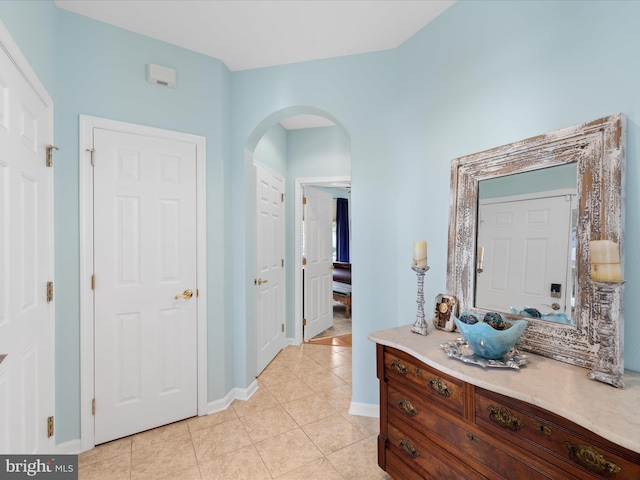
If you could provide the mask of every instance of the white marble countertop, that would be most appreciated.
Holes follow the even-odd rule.
[[[625,371],[624,380],[625,388],[621,389],[586,378],[589,370],[526,352],[529,362],[518,370],[507,368],[487,368],[462,362],[446,355],[440,344],[452,341],[461,336],[458,332],[452,333],[436,330],[430,324],[428,336],[423,336],[410,332],[411,324],[372,333],[367,337],[373,342],[396,348],[447,374],[482,388],[524,401],[560,415],[593,432],[619,445],[640,453],[640,373]]]

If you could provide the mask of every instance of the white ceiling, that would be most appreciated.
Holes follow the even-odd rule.
[[[211,0],[55,0],[55,4],[60,8],[135,32],[219,59],[232,71],[236,71],[392,49],[398,46],[453,4],[455,0]],[[304,115],[290,118],[280,123],[287,129],[309,128],[334,124],[320,116]]]
[[[60,8],[210,56],[222,60],[231,71],[235,71],[391,49],[398,46],[454,3],[452,0],[273,0],[56,0],[55,4]]]

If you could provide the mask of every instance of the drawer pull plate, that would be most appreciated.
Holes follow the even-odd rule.
[[[397,373],[402,375],[406,375],[408,371],[407,366],[400,360],[396,359],[391,361],[390,365]]]
[[[478,443],[478,438],[474,435],[470,433],[467,433],[466,435],[468,440],[472,442]]]
[[[450,387],[440,378],[429,378],[429,386],[437,393],[446,397],[450,397],[452,395],[452,391]]]
[[[550,436],[552,433],[552,431],[548,426],[540,424],[539,422],[534,422],[534,428],[545,435]]]
[[[399,441],[399,445],[402,450],[409,456],[412,458],[416,458],[420,454],[418,452],[409,440],[404,439],[400,439]]]
[[[417,410],[408,399],[401,399],[398,401],[398,405],[401,411],[410,416],[415,416],[419,415]]]
[[[517,431],[524,427],[524,423],[516,416],[510,412],[507,408],[503,407],[496,407],[491,404],[488,408],[489,414],[489,418],[503,428],[513,431]]]
[[[569,456],[573,459],[592,472],[598,473],[613,474],[620,472],[621,468],[614,463],[606,459],[603,455],[590,445],[582,444],[573,444],[567,441],[563,443],[569,451]]]

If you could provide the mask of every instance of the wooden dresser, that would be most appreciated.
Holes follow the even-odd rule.
[[[516,480],[541,479],[640,479],[640,375],[630,373],[627,380],[632,384],[623,390],[588,380],[586,376],[587,370],[563,364],[558,369],[555,361],[531,354],[530,363],[518,371],[510,369],[487,369],[448,358],[438,344],[455,339],[458,335],[437,331],[424,337],[411,333],[409,326],[370,334],[369,338],[377,343],[377,374],[380,381],[380,432],[378,446],[378,464],[395,479],[511,479]],[[567,418],[567,409],[581,409],[579,413],[568,412],[573,421]]]

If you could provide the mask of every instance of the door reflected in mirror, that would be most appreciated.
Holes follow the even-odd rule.
[[[577,173],[576,162],[553,167],[480,181],[478,187],[478,208],[475,307],[489,310],[516,314],[564,324],[574,324],[576,271]]]

